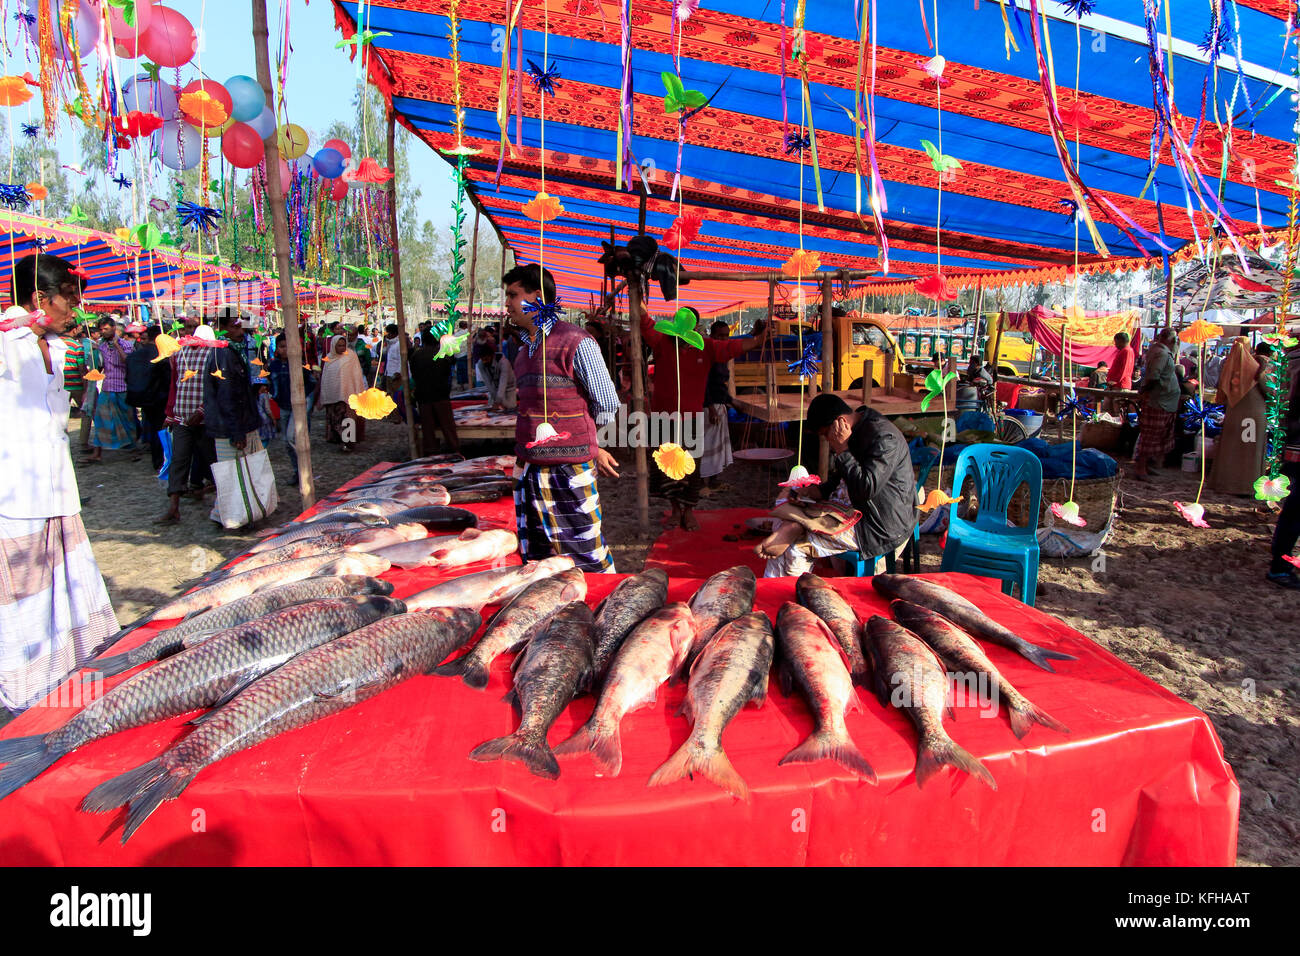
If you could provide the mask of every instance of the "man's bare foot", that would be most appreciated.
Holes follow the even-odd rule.
[[[180,514],[168,511],[153,520],[153,524],[175,524],[180,522]]]
[[[700,525],[691,508],[687,508],[681,513],[680,525],[683,530],[692,531],[696,531],[700,529]]]

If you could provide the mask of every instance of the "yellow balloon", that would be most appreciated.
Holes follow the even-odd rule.
[[[207,138],[220,137],[237,121],[231,118],[219,126],[215,127],[206,127],[200,130]]]
[[[282,158],[289,160],[295,159],[305,154],[309,144],[309,139],[305,130],[299,125],[290,123],[280,126],[277,130],[277,142]]]

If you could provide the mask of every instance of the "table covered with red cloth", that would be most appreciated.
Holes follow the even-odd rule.
[[[724,748],[752,791],[751,802],[738,801],[701,777],[650,790],[646,779],[687,737],[690,725],[676,713],[686,687],[663,688],[656,704],[627,716],[622,723],[623,770],[617,778],[596,778],[588,757],[563,758],[557,782],[532,776],[518,763],[476,763],[466,755],[483,740],[512,732],[516,718],[501,698],[508,688],[510,654],[496,660],[486,691],[472,690],[455,678],[419,676],[350,709],[232,756],[203,771],[177,800],[165,804],[121,847],[121,815],[84,814],[77,806],[92,787],[149,759],[186,732],[184,716],[89,743],[0,804],[0,861],[12,864],[933,864],[1232,865],[1236,850],[1239,790],[1208,717],[1053,618],[1016,602],[981,580],[958,574],[925,575],[955,588],[1028,640],[1078,656],[1049,674],[1003,648],[988,646],[989,657],[1031,701],[1072,729],[1068,736],[1037,726],[1017,742],[1003,713],[988,716],[958,695],[949,734],[991,770],[999,789],[944,769],[921,791],[914,780],[916,734],[904,716],[859,689],[864,709],[846,717],[850,733],[879,776],[878,786],[861,781],[833,762],[778,767],[778,760],[812,730],[813,720],[802,698],[782,696],[774,680],[766,706],[741,710],[722,736]],[[63,723],[77,707],[34,707],[3,730],[5,737],[43,732]],[[863,617],[887,610],[866,579],[836,579],[833,583]],[[789,578],[759,580],[756,604],[772,618],[794,591]],[[589,716],[595,701],[583,696],[563,713],[549,734],[552,746],[569,736]],[[427,571],[390,572],[400,598],[436,581]],[[587,602],[594,607],[624,576],[587,575]],[[701,580],[673,578],[668,599],[687,600]],[[501,521],[504,502],[487,507],[484,524]],[[131,635],[122,648],[153,633],[152,626]]]

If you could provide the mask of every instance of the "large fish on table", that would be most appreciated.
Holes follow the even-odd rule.
[[[443,506],[419,506],[398,511],[387,516],[389,523],[394,524],[411,522],[420,523],[432,531],[441,532],[456,532],[477,526],[478,518],[473,512],[459,508]]]
[[[668,587],[668,574],[660,568],[652,568],[621,581],[598,606],[595,611],[596,633],[595,645],[594,682],[599,685],[620,645],[639,623],[665,604]]]
[[[289,524],[281,527],[249,548],[245,553],[252,554],[263,552],[306,538],[316,537],[328,534],[353,532],[370,528],[390,526],[388,519],[381,516],[365,515],[351,515],[325,522],[310,524]]]
[[[302,558],[230,575],[206,586],[201,587],[171,601],[121,630],[98,648],[96,653],[101,653],[129,633],[151,621],[177,619],[221,605],[264,588],[300,580],[315,575],[330,576],[350,574],[373,576],[388,570],[390,566],[386,560],[360,552],[340,555],[334,551]]]
[[[556,556],[523,565],[466,574],[449,579],[404,599],[412,611],[440,607],[467,607],[479,610],[487,606],[505,604],[534,582],[561,573],[574,567],[572,557]]]
[[[446,676],[460,676],[466,685],[478,689],[486,687],[492,662],[503,652],[518,650],[544,629],[560,609],[572,602],[585,600],[587,587],[584,573],[575,567],[551,577],[544,578],[529,585],[500,609],[490,620],[481,638],[467,654],[438,668],[435,673]]]
[[[513,532],[502,529],[479,530],[469,528],[458,535],[444,535],[398,544],[371,552],[389,560],[394,566],[403,568],[428,567],[444,570],[481,562],[502,559],[518,551],[518,540]]]
[[[700,654],[691,669],[688,691],[681,708],[692,720],[692,733],[678,750],[649,777],[648,786],[663,785],[698,773],[733,795],[748,800],[748,787],[731,763],[721,745],[721,733],[746,702],[753,701],[760,707],[766,699],[769,671],[774,651],[774,638],[770,621],[761,612],[749,612],[722,626]]]
[[[873,783],[877,780],[875,772],[850,737],[844,721],[848,710],[862,710],[839,638],[818,615],[794,602],[786,602],[778,613],[776,628],[781,653],[780,664],[783,674],[800,688],[816,720],[815,731],[779,761],[780,766],[790,763],[810,763],[822,759],[831,759]]]
[[[519,728],[509,736],[487,741],[474,749],[469,756],[478,761],[509,759],[520,761],[534,774],[552,779],[559,777],[559,765],[546,739],[549,728],[571,701],[589,687],[594,646],[593,641],[594,620],[589,608],[578,599],[560,608],[541,632],[531,640],[517,664],[511,696],[521,713]]]
[[[811,611],[829,627],[846,657],[852,679],[855,684],[865,684],[868,678],[868,666],[861,646],[862,628],[860,621],[846,600],[826,580],[811,572],[806,572],[797,579],[795,591],[798,603]]]
[[[125,730],[204,708],[216,706],[258,678],[304,651],[383,618],[406,611],[402,602],[385,596],[374,595],[323,599],[294,605],[219,633],[195,647],[168,658],[126,680],[84,708],[61,727],[49,733],[0,741],[0,761],[8,764],[0,772],[0,799],[29,782],[66,754],[91,741]]]
[[[128,804],[123,844],[163,801],[177,798],[203,769],[236,752],[338,712],[389,689],[407,679],[428,672],[457,647],[469,641],[481,620],[475,611],[459,608],[398,615],[380,620],[304,652],[250,685],[225,705],[196,719],[197,728],[154,760],[94,788],[82,803],[82,810],[101,812]]]
[[[688,606],[680,601],[660,607],[635,625],[632,631],[617,648],[596,707],[587,723],[576,734],[554,749],[557,756],[590,750],[599,768],[598,774],[618,775],[622,764],[620,722],[626,714],[640,707],[654,703],[658,689],[682,664],[695,636],[696,624]],[[599,637],[600,626],[597,618],[596,629]]]
[[[187,619],[174,627],[161,631],[145,642],[123,653],[86,662],[83,666],[93,674],[113,676],[146,662],[163,659],[220,632],[291,605],[317,599],[355,595],[391,595],[394,584],[376,578],[357,575],[310,577],[303,580],[261,590]]]
[[[977,643],[963,630],[935,611],[904,601],[896,600],[891,603],[891,611],[898,622],[919,636],[954,671],[988,675],[992,691],[1000,693],[1007,703],[1011,727],[1017,739],[1023,738],[1035,722],[1060,733],[1069,733],[1069,729],[1038,708],[1013,686],[987,657]]]
[[[1054,673],[1048,660],[1076,660],[1074,656],[1045,649],[1026,640],[990,618],[973,603],[950,589],[930,581],[905,575],[893,574],[878,574],[871,578],[872,587],[885,598],[907,601],[937,612],[972,635],[1013,650],[1043,669]]]
[[[706,580],[689,602],[693,614],[698,624],[699,630],[687,660],[687,665],[695,659],[718,630],[727,623],[752,611],[756,589],[756,577],[754,571],[746,566],[736,566],[713,575]]]
[[[449,499],[452,504],[477,503],[493,502],[513,494],[513,482],[509,479],[502,481],[483,482],[458,488],[449,492]]]
[[[875,688],[881,704],[896,706],[907,714],[919,733],[917,761],[915,771],[918,786],[922,787],[942,766],[947,765],[975,776],[993,789],[997,789],[993,776],[979,761],[949,737],[943,725],[943,715],[949,704],[950,680],[932,651],[921,639],[898,623],[877,615],[869,619],[866,627],[867,643],[872,659]]]
[[[334,552],[341,556],[346,553],[357,552],[377,553],[391,545],[415,541],[427,537],[427,531],[422,525],[415,523],[330,532],[319,536],[304,537],[276,548],[239,556],[201,579],[199,584],[205,584],[238,573],[299,558]]]

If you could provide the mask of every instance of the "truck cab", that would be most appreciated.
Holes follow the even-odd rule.
[[[856,389],[862,386],[863,363],[869,359],[873,364],[873,386],[883,386],[886,361],[892,360],[895,373],[905,373],[905,367],[896,342],[884,327],[870,318],[853,315],[836,316],[834,330],[837,341],[842,343],[839,380],[841,388]],[[794,319],[775,318],[772,322],[772,337],[766,347],[737,358],[734,363],[734,382],[737,390],[766,389],[766,364],[775,364],[776,385],[781,388],[798,389],[798,377],[789,371],[789,365],[801,357],[799,327]],[[802,324],[802,341],[804,349],[811,343],[821,348],[820,324]],[[821,373],[816,376],[817,385],[821,386]]]

